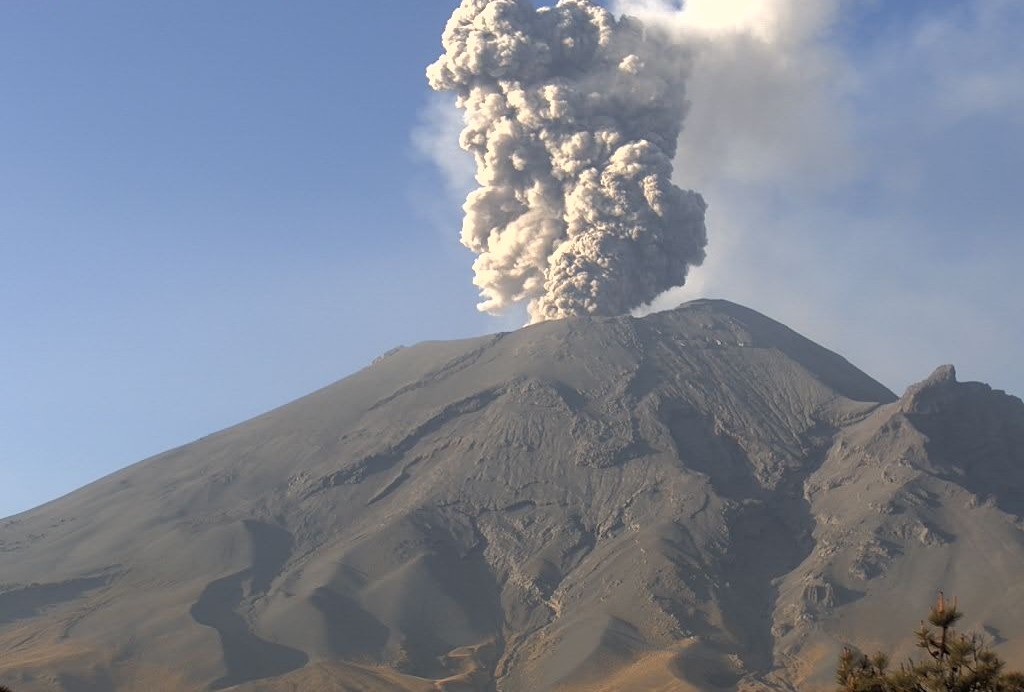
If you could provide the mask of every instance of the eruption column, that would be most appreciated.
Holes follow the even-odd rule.
[[[690,267],[703,262],[706,238],[703,197],[671,183],[676,144],[686,111],[685,84],[690,58],[679,46],[646,30],[636,18],[619,18],[586,0],[562,0],[554,7],[535,8],[529,0],[464,0],[449,20],[443,35],[444,54],[426,70],[429,82],[435,90],[454,92],[465,119],[459,145],[475,156],[478,187],[466,197],[461,242],[477,255],[474,281],[482,294],[481,311],[496,312],[526,299],[532,322],[583,314],[618,315],[649,302],[664,290],[684,284]]]

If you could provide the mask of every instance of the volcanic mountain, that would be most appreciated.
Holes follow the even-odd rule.
[[[0,521],[0,679],[18,692],[128,690],[656,690],[829,689],[837,653],[847,643],[911,653],[911,634],[939,588],[961,597],[969,627],[988,632],[998,653],[1020,668],[1024,652],[1024,402],[979,383],[959,383],[947,365],[899,398],[842,358],[754,311],[724,301],[700,301],[644,318],[565,319],[493,336],[398,349],[336,384],[255,419],[132,466],[40,508]]]

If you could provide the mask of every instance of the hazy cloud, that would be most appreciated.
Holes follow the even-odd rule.
[[[1024,247],[1018,227],[1024,204],[1012,187],[1024,158],[1024,53],[1018,46],[1024,24],[1024,4],[997,0],[927,6],[914,14],[886,15],[887,3],[853,5],[783,2],[736,3],[777,12],[773,17],[751,11],[748,20],[727,26],[686,13],[703,4],[691,2],[686,9],[651,3],[622,2],[622,9],[655,12],[646,19],[708,37],[688,87],[693,107],[680,143],[681,167],[684,184],[699,184],[709,203],[709,256],[684,287],[659,297],[649,309],[664,309],[703,295],[727,297],[759,309],[842,351],[858,364],[899,390],[941,362],[957,362],[961,373],[1024,393],[1024,380],[1014,352],[1024,336],[1014,275]],[[765,93],[787,96],[764,103]]]
[[[640,16],[647,25],[661,27],[694,51],[695,59],[687,93],[692,107],[680,140],[679,159],[687,164],[679,167],[684,184],[699,186],[722,179],[757,182],[797,176],[801,183],[820,185],[823,173],[830,180],[847,178],[856,159],[849,144],[842,100],[851,78],[825,39],[838,14],[838,4],[833,0],[811,2],[792,0],[691,0],[684,5],[653,0],[618,0],[615,11]]]
[[[412,132],[412,141],[416,151],[436,165],[442,173],[442,177],[450,197],[461,200],[475,185],[475,167],[472,157],[458,147],[459,137],[463,127],[463,121],[454,99],[437,94],[420,113],[420,125]]]

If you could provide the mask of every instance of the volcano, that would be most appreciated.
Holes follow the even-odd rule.
[[[542,323],[510,333],[396,349],[352,376],[269,413],[134,465],[37,509],[0,521],[0,680],[18,692],[140,690],[661,690],[830,689],[837,653],[848,643],[901,655],[913,652],[912,633],[939,589],[961,598],[968,628],[984,631],[1012,667],[1024,662],[1024,402],[981,383],[960,383],[947,365],[899,397],[837,355],[749,308],[704,299],[645,318],[573,318]]]

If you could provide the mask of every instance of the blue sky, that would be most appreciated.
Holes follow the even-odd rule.
[[[498,319],[476,313],[470,254],[458,244],[459,204],[449,182],[416,143],[430,126],[424,69],[440,52],[439,35],[454,1],[380,0],[372,3],[225,1],[47,3],[13,0],[0,6],[0,297],[0,469],[3,475],[0,516],[27,509],[132,462],[250,417],[340,378],[395,345],[511,329],[522,323],[521,312]],[[711,203],[708,273],[690,289],[745,302],[834,348],[897,390],[950,359],[963,373],[1022,395],[1019,265],[1024,118],[1020,93],[1004,75],[1022,64],[1017,43],[1024,17],[1008,0],[848,3],[814,37],[803,68],[822,60],[843,88],[822,95],[823,111],[808,110],[824,134],[813,152],[775,132],[764,174],[754,164],[764,120],[735,123],[755,143],[743,153],[712,154],[711,145],[731,132],[712,132],[691,146],[697,166],[680,171]]]

